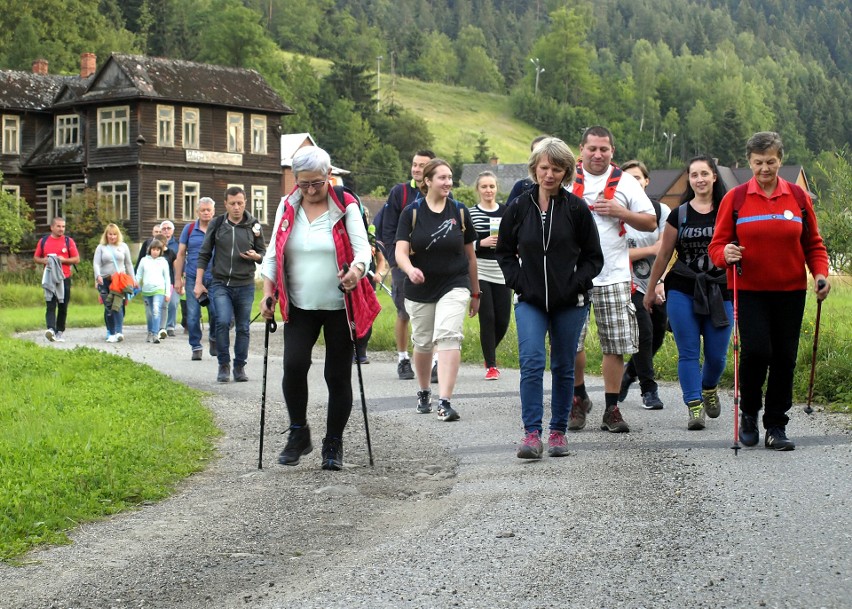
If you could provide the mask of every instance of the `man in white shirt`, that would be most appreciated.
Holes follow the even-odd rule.
[[[652,203],[637,180],[613,164],[614,138],[609,130],[600,126],[592,126],[584,132],[580,148],[581,160],[577,167],[573,192],[582,198],[593,212],[605,261],[603,270],[593,281],[592,301],[603,357],[602,369],[605,388],[605,410],[600,428],[615,433],[628,432],[629,428],[617,407],[623,371],[624,355],[638,351],[638,332],[634,305],[631,300],[631,276],[626,225],[640,231],[653,231],[656,227],[656,216]],[[587,412],[592,406],[585,387],[584,374],[586,359],[584,349],[585,329],[580,338],[575,366],[575,394],[569,426],[570,430],[581,430],[585,425]]]

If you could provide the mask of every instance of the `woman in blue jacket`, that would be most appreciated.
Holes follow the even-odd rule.
[[[525,436],[516,456],[526,459],[537,459],[542,457],[543,377],[546,359],[545,337],[550,336],[552,386],[549,455],[556,457],[568,454],[565,436],[573,398],[574,359],[579,336],[588,313],[589,294],[593,279],[603,268],[603,256],[595,223],[590,211],[583,201],[562,187],[573,179],[576,163],[574,155],[564,142],[556,138],[546,138],[536,145],[529,159],[529,173],[537,187],[527,191],[509,206],[500,224],[496,254],[507,284],[516,293],[515,313],[518,335],[521,374],[520,393]]]

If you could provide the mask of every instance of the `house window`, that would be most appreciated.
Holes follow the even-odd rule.
[[[2,121],[2,154],[20,154],[20,117],[12,115],[4,115]]]
[[[195,215],[195,210],[199,199],[200,185],[198,182],[183,182],[182,185],[183,192],[182,211],[182,219],[185,221],[190,221],[194,219]]]
[[[72,197],[85,194],[86,185],[83,183],[78,183],[76,184],[72,184],[70,188],[71,188],[71,195]]]
[[[157,218],[174,220],[174,181],[157,181]]]
[[[60,115],[56,117],[55,128],[55,147],[59,148],[75,146],[81,144],[80,135],[80,123],[79,116],[75,114],[69,115]]]
[[[64,185],[47,186],[47,223],[50,224],[55,217],[64,217],[64,212],[66,193]]]
[[[242,153],[244,150],[244,116],[240,113],[229,113],[227,115],[227,124],[228,152],[237,153]]]
[[[98,108],[98,147],[103,147],[124,146],[129,144],[129,106],[122,107]]]
[[[130,181],[118,181],[116,182],[104,182],[98,183],[97,189],[101,197],[107,199],[108,204],[117,219],[126,220],[130,219]]]
[[[183,147],[186,149],[199,149],[200,145],[199,140],[199,110],[195,108],[184,108],[182,111],[183,135]]]
[[[157,105],[157,145],[163,147],[174,147],[174,106],[169,106]]]
[[[267,131],[267,120],[266,116],[252,115],[251,120],[251,152],[254,154],[261,154],[265,155],[267,151],[266,135]]]
[[[259,221],[263,224],[267,224],[267,210],[268,188],[269,187],[256,185],[251,187],[251,203],[252,207],[250,211],[258,221]]]
[[[14,197],[15,201],[15,212],[20,213],[20,185],[7,185],[3,184],[0,190]]]

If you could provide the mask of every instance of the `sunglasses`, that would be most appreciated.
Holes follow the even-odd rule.
[[[322,181],[306,182],[297,182],[298,188],[303,191],[307,191],[311,189],[318,190],[328,181],[326,180],[320,180]]]

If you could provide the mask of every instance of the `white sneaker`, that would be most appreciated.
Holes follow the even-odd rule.
[[[120,335],[116,334],[114,335],[110,335],[106,340],[107,343],[115,343],[119,342],[118,336]]]
[[[118,332],[115,336],[116,340],[115,342],[121,342],[125,339],[124,338],[123,334],[119,333]]]
[[[55,341],[58,342],[65,342],[64,335],[63,337],[63,332],[56,332],[55,335]]]
[[[164,329],[160,329],[158,335],[159,339],[166,339],[168,335],[166,330]]]
[[[55,334],[53,329],[47,329],[45,333],[45,337],[48,341],[53,342],[55,341]]]

